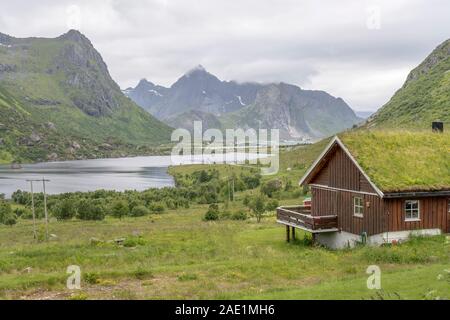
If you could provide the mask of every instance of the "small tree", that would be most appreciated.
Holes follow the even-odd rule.
[[[5,223],[6,219],[8,219],[12,214],[12,208],[10,204],[4,200],[0,200],[0,223]]]
[[[272,199],[268,201],[266,205],[266,210],[268,211],[272,211],[276,209],[279,205],[279,204],[278,200],[274,199]]]
[[[15,214],[11,213],[7,216],[6,216],[3,222],[5,225],[12,226],[16,224],[17,222],[17,218]]]
[[[56,204],[52,210],[53,215],[58,219],[56,220],[69,220],[73,218],[76,214],[75,205],[74,201],[68,199],[60,202]]]
[[[150,204],[149,208],[152,213],[159,214],[164,212],[165,210],[165,208],[164,204],[157,202],[155,203]]]
[[[251,200],[249,196],[247,195],[245,195],[243,201],[243,205],[248,206],[249,206],[250,200]]]
[[[211,221],[218,220],[219,218],[219,208],[217,204],[211,204],[209,207],[208,211],[205,214],[203,219],[206,221]]]
[[[127,202],[123,200],[118,200],[114,202],[111,208],[111,214],[115,217],[120,219],[125,216],[129,214],[129,207]]]
[[[136,206],[131,210],[130,215],[130,216],[137,217],[148,215],[150,212],[150,210],[144,206],[138,205],[140,206]]]
[[[261,186],[261,192],[271,198],[275,192],[282,190],[282,181],[278,179],[276,179],[268,181]]]
[[[95,201],[83,199],[78,202],[77,207],[77,218],[78,218],[82,220],[103,220],[105,216],[104,208],[98,203],[93,202]]]
[[[258,224],[261,220],[263,215],[266,210],[266,198],[262,195],[258,195],[250,201],[249,206],[257,220]]]

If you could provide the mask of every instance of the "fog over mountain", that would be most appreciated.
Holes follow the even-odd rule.
[[[335,96],[344,97],[346,102],[356,110],[375,111],[387,102],[404,82],[410,70],[419,64],[427,54],[448,37],[450,2],[445,0],[375,1],[345,0],[345,4],[332,0],[313,1],[309,0],[243,0],[238,2],[222,0],[172,0],[108,1],[100,0],[78,1],[66,0],[54,1],[50,0],[34,1],[17,0],[7,2],[0,11],[0,32],[21,37],[55,37],[71,29],[78,29],[91,40],[102,55],[109,68],[112,77],[123,88],[134,86],[143,77],[168,88],[179,75],[200,62],[214,74],[225,80],[292,83],[306,89],[319,88]]]
[[[168,88],[154,84],[146,79],[141,80],[135,88],[129,88],[123,91],[127,96],[154,116],[172,126],[192,129],[193,121],[203,121],[204,129],[211,128],[247,128],[280,129],[280,135],[282,139],[313,139],[325,137],[353,126],[361,120],[346,103],[343,99],[334,97],[323,91],[304,90],[297,86],[283,83],[260,84],[255,82],[240,83],[233,81],[222,81],[207,71],[203,66],[199,65],[187,72]]]

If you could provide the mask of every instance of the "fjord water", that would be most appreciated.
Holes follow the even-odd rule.
[[[150,188],[158,188],[174,186],[174,178],[167,173],[168,166],[173,165],[200,163],[202,158],[178,157],[175,164],[170,156],[147,156],[141,157],[106,159],[84,160],[30,164],[23,165],[21,169],[12,169],[8,166],[0,166],[0,193],[5,194],[8,199],[15,190],[30,191],[30,185],[27,179],[47,179],[51,181],[46,184],[46,191],[50,194],[56,194],[68,192],[87,191],[93,191],[101,189],[121,191],[128,190],[136,190],[140,191]],[[236,159],[242,162],[246,157],[253,159],[258,155],[236,153]],[[42,192],[42,183],[34,182],[34,192]],[[202,162],[212,162],[206,155]]]

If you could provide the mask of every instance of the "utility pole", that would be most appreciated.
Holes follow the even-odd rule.
[[[37,238],[36,224],[35,211],[34,199],[33,184],[33,180],[28,180],[26,181],[30,182],[31,192],[32,211],[33,225],[33,234],[35,241]]]
[[[34,194],[33,189],[33,182],[43,182],[44,204],[45,221],[46,225],[46,239],[47,241],[49,237],[48,224],[48,219],[47,200],[45,183],[51,181],[44,178],[41,179],[37,180],[28,180],[26,181],[30,182],[31,188],[32,206],[33,222],[33,226],[34,238],[37,239],[36,225],[35,216]]]
[[[230,203],[231,201],[231,188],[230,181],[228,178],[228,199]]]
[[[233,200],[232,200],[234,203],[235,197],[234,199],[235,195],[235,178],[233,174],[233,181],[232,182],[233,186],[233,190],[232,188],[233,192]]]
[[[46,193],[45,182],[49,182],[51,180],[45,180],[43,177],[42,181],[43,185],[44,201],[44,210],[45,214],[46,232],[46,240],[50,239],[49,238],[48,221],[47,201]]]

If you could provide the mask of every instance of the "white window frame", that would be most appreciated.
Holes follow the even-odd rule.
[[[353,199],[353,215],[356,217],[363,218],[364,216],[364,200],[362,197],[358,197],[354,196]],[[361,201],[362,202],[358,204],[357,202]],[[359,209],[361,210],[356,210]]]
[[[405,217],[405,221],[420,221],[420,201],[418,200],[405,200],[404,205]],[[407,204],[409,203],[411,204],[411,208],[409,209],[407,209]],[[416,210],[417,210],[417,217],[413,216],[413,215]],[[417,204],[417,209],[413,208],[413,204]],[[408,211],[411,215],[409,218],[408,215]]]

